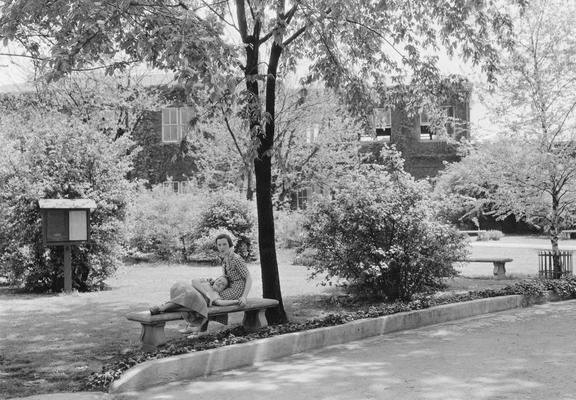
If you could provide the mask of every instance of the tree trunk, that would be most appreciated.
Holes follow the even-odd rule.
[[[254,161],[256,177],[256,191],[259,227],[258,226],[260,258],[263,287],[263,297],[279,300],[279,307],[267,310],[266,315],[269,323],[282,323],[287,321],[282,299],[279,276],[275,244],[275,234],[272,197],[272,176],[271,159],[274,136],[274,131],[276,78],[278,62],[282,48],[273,42],[269,60],[266,83],[266,109],[267,115],[265,127],[265,134],[261,138],[257,159]]]
[[[246,198],[248,201],[252,201],[253,199],[254,192],[252,178],[252,172],[249,167],[245,169],[247,169],[246,176]]]
[[[246,58],[245,74],[246,78],[246,86],[251,95],[249,107],[250,115],[250,135],[257,134],[260,142],[254,163],[256,182],[256,192],[258,223],[258,235],[263,292],[263,297],[279,300],[279,307],[266,310],[267,321],[272,324],[282,323],[287,321],[281,294],[277,259],[276,254],[274,224],[271,187],[271,151],[274,139],[275,85],[276,72],[282,48],[273,43],[271,52],[266,83],[266,110],[270,115],[265,124],[265,132],[261,129],[262,119],[259,100],[260,96],[257,79],[259,59],[259,48],[260,24],[256,21],[252,35],[243,38],[245,44]],[[239,21],[242,26],[240,31],[245,32],[243,2],[236,2],[243,9],[239,11]],[[269,74],[273,74],[272,79]]]
[[[563,274],[559,248],[558,243],[559,227],[559,223],[558,208],[559,202],[557,196],[553,195],[552,198],[552,214],[550,230],[550,236],[552,252],[553,264],[553,279],[560,279]]]

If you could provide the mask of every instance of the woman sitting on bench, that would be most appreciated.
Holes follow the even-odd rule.
[[[214,305],[221,306],[238,304],[242,306],[246,305],[246,296],[251,287],[252,280],[249,272],[242,258],[233,252],[232,241],[228,235],[222,234],[216,237],[216,244],[219,251],[223,256],[223,267],[224,275],[213,281],[204,279],[194,280],[190,282],[178,282],[170,288],[170,300],[159,306],[150,307],[150,314],[155,315],[161,313],[175,311],[185,311],[184,319],[188,322],[188,327],[180,332],[189,333],[206,330],[208,321],[208,312],[207,307]]]

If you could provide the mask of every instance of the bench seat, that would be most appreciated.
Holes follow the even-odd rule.
[[[234,305],[224,306],[216,306],[208,307],[208,316],[209,320],[215,320],[227,324],[228,318],[228,314],[238,312],[244,312],[243,325],[247,331],[254,331],[262,327],[267,326],[267,321],[265,315],[265,309],[272,308],[279,306],[279,301],[272,299],[267,299],[249,298],[245,306]],[[166,343],[166,339],[164,331],[165,323],[171,321],[175,321],[183,319],[183,312],[187,311],[184,309],[152,315],[147,311],[130,312],[126,314],[126,318],[132,321],[139,322],[142,327],[142,331],[140,339],[143,351],[152,351],[162,344]]]
[[[506,275],[506,271],[505,266],[506,262],[511,262],[514,260],[511,258],[501,258],[493,257],[495,258],[485,257],[476,257],[474,258],[469,258],[462,260],[455,260],[458,262],[489,262],[493,263],[494,268],[493,270],[493,274],[496,279],[504,279]]]

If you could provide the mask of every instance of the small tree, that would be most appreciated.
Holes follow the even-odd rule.
[[[576,21],[574,12],[566,11],[566,2],[537,0],[530,3],[525,13],[517,17],[515,25],[517,44],[509,54],[504,53],[503,65],[498,76],[499,84],[488,104],[496,122],[503,126],[503,135],[513,137],[500,142],[483,153],[490,158],[482,163],[491,171],[492,179],[499,187],[495,197],[500,216],[512,214],[530,221],[534,221],[548,231],[554,256],[554,277],[560,277],[562,273],[558,248],[558,236],[563,226],[571,225],[576,204]]]
[[[119,139],[115,142],[97,129],[73,117],[54,111],[50,112],[23,108],[17,114],[4,112],[0,119],[0,139],[2,150],[0,161],[0,213],[5,217],[0,220],[0,230],[4,237],[1,245],[0,268],[14,283],[23,282],[26,289],[41,291],[57,291],[63,287],[63,255],[60,247],[44,248],[41,235],[41,219],[38,198],[87,198],[95,200],[98,207],[91,215],[91,244],[74,246],[72,252],[72,264],[75,268],[73,287],[83,291],[104,287],[104,280],[114,272],[121,254],[122,236],[122,221],[131,191],[132,184],[125,179],[131,167],[131,156],[127,155],[128,150],[133,144],[126,138]]]
[[[329,280],[335,277],[343,279],[353,288],[360,292],[393,300],[398,299],[408,300],[416,293],[431,287],[437,287],[443,278],[455,276],[458,272],[452,267],[453,260],[462,259],[467,253],[465,239],[454,228],[438,222],[429,207],[429,186],[424,182],[415,182],[402,168],[402,162],[399,154],[383,149],[387,166],[366,165],[346,177],[332,199],[322,199],[312,206],[307,214],[305,247],[315,249],[313,275],[325,274],[325,279]]]

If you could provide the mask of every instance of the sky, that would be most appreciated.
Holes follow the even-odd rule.
[[[29,60],[18,57],[11,57],[4,55],[0,55],[0,86],[9,85],[20,85],[26,82],[32,71]],[[4,47],[0,47],[0,53],[5,53],[6,49]]]

